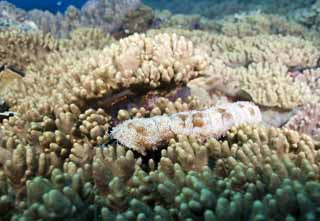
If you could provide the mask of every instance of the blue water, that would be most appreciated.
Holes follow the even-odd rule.
[[[64,12],[68,6],[72,5],[78,7],[76,8],[81,8],[82,5],[88,0],[5,0],[16,5],[16,7],[25,9],[26,10],[36,9],[47,10],[53,13],[60,12]],[[173,4],[177,4],[177,2],[172,0],[141,0],[143,3],[159,9],[165,9],[169,7]],[[207,0],[199,0],[196,2],[209,1]],[[214,0],[215,3],[219,2],[219,0]],[[182,5],[181,4],[182,8],[183,8],[187,7]]]
[[[46,10],[50,11],[54,13],[59,12],[64,12],[69,5],[73,5],[79,8],[87,1],[85,0],[6,0],[11,3],[12,3],[18,7],[26,10],[37,9]]]

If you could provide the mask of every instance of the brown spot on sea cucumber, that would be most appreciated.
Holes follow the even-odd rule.
[[[133,128],[137,131],[136,132],[144,136],[148,135],[147,134],[147,132],[145,128],[141,126],[140,126]]]
[[[205,123],[204,124],[203,118],[203,114],[199,112],[192,115],[192,120],[193,126],[198,127],[203,127]]]
[[[136,143],[138,147],[138,148],[149,149],[150,149],[151,145],[151,144],[147,142],[144,138],[140,138],[138,139],[137,139]]]
[[[179,114],[177,115],[182,121],[186,121],[186,120],[188,117],[188,115],[184,114]]]
[[[217,108],[217,111],[220,113],[225,113],[226,111],[226,109],[221,108]]]

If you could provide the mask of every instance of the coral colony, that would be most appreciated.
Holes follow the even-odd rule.
[[[186,0],[179,1],[184,7],[178,8],[177,1],[170,1],[171,12],[163,8],[152,9],[138,0],[90,0],[80,9],[70,6],[65,13],[54,14],[38,10],[24,11],[7,2],[0,3],[0,221],[84,221],[163,220],[284,221],[320,221],[320,12],[320,1],[272,1],[257,3],[243,1],[199,1],[191,11]],[[157,1],[151,1],[151,5],[157,5]]]

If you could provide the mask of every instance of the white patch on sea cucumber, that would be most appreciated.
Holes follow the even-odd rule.
[[[186,135],[186,136],[191,135],[204,138],[213,137],[217,138],[228,131],[231,127],[246,123],[259,123],[262,119],[260,110],[257,106],[250,102],[236,102],[232,103],[224,104],[201,111],[191,111],[175,113],[169,116],[159,116],[148,118],[135,118],[124,122],[114,127],[111,133],[111,137],[115,139],[120,143],[141,153],[144,154],[146,150],[155,149],[161,143],[167,141],[172,138],[177,134]]]

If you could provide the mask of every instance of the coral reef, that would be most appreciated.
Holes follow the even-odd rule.
[[[307,134],[313,137],[317,140],[320,141],[320,107],[319,103],[315,104],[308,104],[305,106],[290,119],[285,125],[285,127],[290,129],[299,131],[301,133]]]
[[[225,141],[210,139],[204,143],[200,143],[193,137],[179,136],[171,141],[167,149],[161,151],[161,157],[157,167],[152,160],[149,162],[150,172],[144,171],[139,162],[134,160],[132,151],[126,151],[120,146],[107,148],[101,154],[101,149],[97,149],[96,158],[92,165],[92,173],[93,181],[87,180],[85,170],[89,170],[89,165],[77,172],[64,173],[56,169],[52,171],[51,179],[37,177],[27,182],[26,197],[15,210],[12,220],[27,219],[61,219],[66,220],[72,218],[76,220],[91,219],[96,216],[99,220],[142,219],[160,220],[165,218],[171,220],[195,219],[208,220],[215,218],[219,220],[223,218],[229,220],[267,219],[281,220],[287,218],[306,219],[310,217],[319,218],[316,209],[318,205],[317,194],[319,189],[318,176],[319,167],[318,160],[319,154],[310,138],[289,130],[243,125],[229,131]],[[12,206],[7,188],[3,188],[5,195],[1,205]],[[115,153],[117,158],[111,158]]]
[[[59,13],[53,14],[48,11],[43,11],[35,9],[34,10],[26,11],[15,8],[15,6],[5,1],[0,1],[0,11],[13,21],[17,20],[24,26],[28,25],[45,33],[49,33],[55,36],[64,37],[68,37],[72,31],[78,28],[88,27],[101,29],[106,33],[117,32],[122,29],[125,30],[137,31],[136,23],[138,22],[139,28],[145,24],[146,28],[152,19],[152,12],[145,7],[141,7],[141,4],[139,0],[89,0],[80,10],[70,5],[64,14]],[[12,24],[12,25],[16,26],[18,25]]]
[[[265,1],[235,0],[226,1],[216,0],[172,0],[163,0],[159,1],[155,0],[143,0],[142,2],[151,6],[158,9],[165,10],[169,10],[174,13],[185,14],[198,14],[202,16],[207,17],[211,19],[218,19],[229,15],[241,13],[249,13],[252,11],[260,10],[264,13],[281,14],[288,14],[293,11],[298,9],[310,7],[314,1],[309,1],[297,0],[293,2],[288,0],[283,0],[279,1],[275,0]]]
[[[189,31],[177,29],[165,29],[166,32],[176,32],[190,39],[196,46],[196,50],[205,51],[209,56],[209,62],[208,75],[195,80],[189,84],[204,88],[208,91],[221,91],[225,94],[232,97],[239,97],[242,99],[250,100],[263,107],[269,107],[278,108],[284,110],[289,110],[305,103],[316,101],[316,81],[311,79],[311,75],[316,75],[316,70],[320,56],[316,45],[310,40],[304,40],[297,37],[261,34],[256,36],[230,37],[224,35],[209,33],[201,31]],[[305,73],[295,80],[295,78],[290,77],[290,72],[303,69]],[[148,33],[151,37],[159,32],[157,30],[153,30]],[[304,75],[307,80],[300,80]],[[307,74],[308,70],[314,74]]]
[[[290,20],[286,13],[301,7],[309,7],[309,2],[300,1],[290,4],[286,0],[271,6],[266,3],[245,4],[241,1],[225,2],[218,7],[210,7],[200,13],[189,16],[163,11],[155,13],[136,0],[90,0],[81,10],[71,6],[64,14],[54,15],[48,12],[36,11],[26,12],[4,2],[0,2],[0,18],[4,17],[20,23],[33,20],[42,32],[27,32],[9,29],[0,31],[0,95],[1,103],[0,124],[0,220],[22,221],[45,220],[51,221],[116,220],[319,220],[320,162],[319,104],[320,98],[319,72],[320,58],[318,32],[310,26]],[[225,13],[260,5],[262,10],[221,17],[221,9],[226,9]],[[193,12],[200,12],[209,1],[201,0]],[[151,24],[160,29],[147,31]],[[282,15],[266,14],[272,10]],[[1,115],[5,113],[13,113],[4,119]],[[273,7],[278,4],[285,4],[277,10]],[[239,8],[227,8],[232,3]],[[216,6],[217,1],[211,1],[211,6]],[[212,18],[203,18],[210,13]]]
[[[53,38],[49,35],[41,34],[26,33],[18,31],[5,31],[0,33],[0,65],[5,66],[23,71],[25,71],[26,67],[33,62],[37,61],[48,53],[58,49],[58,41]]]
[[[313,1],[313,3],[310,7],[306,7],[300,8],[294,11],[291,15],[292,19],[297,21],[298,22],[311,29],[319,31],[320,29],[319,17],[320,7],[320,2],[317,0],[315,1]]]
[[[173,34],[160,34],[152,38],[142,35],[133,35],[101,50],[89,49],[79,51],[71,51],[63,56],[59,55],[59,60],[55,54],[49,58],[42,70],[41,68],[28,73],[24,80],[24,86],[17,88],[13,87],[11,92],[6,95],[6,100],[13,110],[24,113],[23,108],[32,108],[42,106],[42,101],[53,106],[57,104],[74,103],[80,106],[81,108],[92,103],[97,103],[101,105],[116,101],[144,90],[152,89],[185,83],[190,80],[205,72],[207,65],[206,55],[198,53],[194,50],[192,42],[188,41],[184,38]],[[40,78],[41,73],[45,73],[50,77],[46,78]],[[19,104],[15,108],[15,104]]]
[[[71,32],[70,37],[65,39],[56,39],[50,34],[45,34],[41,32],[27,33],[17,30],[12,30],[0,31],[0,66],[9,68],[24,74],[29,65],[38,65],[48,55],[55,52],[86,49],[91,48],[101,49],[112,42],[112,37],[104,33],[100,29],[80,28]]]

